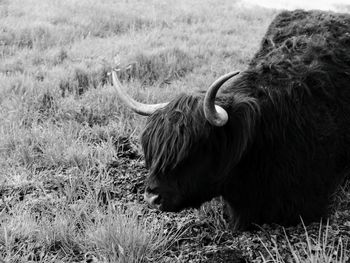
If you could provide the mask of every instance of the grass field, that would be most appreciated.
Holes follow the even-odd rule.
[[[255,7],[251,9],[242,7],[238,2],[227,0],[162,1],[158,0],[145,1],[135,0],[114,1],[68,0],[0,0],[0,262],[227,262],[238,256],[249,260],[282,262],[282,251],[288,250],[291,258],[310,261],[315,254],[320,254],[318,258],[335,259],[343,263],[348,258],[350,221],[344,219],[349,213],[349,194],[344,191],[340,194],[341,201],[331,224],[317,236],[305,237],[305,231],[287,230],[286,234],[292,244],[282,235],[275,237],[282,229],[254,233],[236,234],[230,233],[222,216],[220,203],[216,202],[206,205],[199,211],[185,211],[176,215],[149,210],[142,201],[143,181],[145,174],[138,138],[146,119],[132,113],[119,102],[109,80],[108,71],[118,64],[132,66],[121,73],[121,78],[129,93],[142,102],[162,102],[170,100],[176,93],[203,90],[218,76],[234,69],[243,70],[257,48],[268,25],[278,11]]]

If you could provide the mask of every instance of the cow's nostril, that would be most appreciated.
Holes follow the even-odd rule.
[[[160,205],[161,203],[161,197],[162,196],[158,195],[157,196],[153,201],[153,205]]]

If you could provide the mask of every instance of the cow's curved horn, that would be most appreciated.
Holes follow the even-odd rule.
[[[210,123],[215,126],[222,126],[226,124],[228,120],[228,115],[225,109],[217,105],[215,105],[215,100],[216,94],[218,90],[226,81],[239,73],[238,71],[234,72],[231,72],[222,76],[215,81],[209,88],[205,96],[203,107],[204,109],[204,113],[206,118],[209,122]]]
[[[114,86],[118,96],[127,106],[137,113],[141,115],[147,116],[152,114],[153,113],[158,109],[165,107],[168,103],[150,104],[146,104],[138,102],[132,98],[125,92],[123,90],[122,85],[117,76],[115,70],[112,70],[112,76],[113,86]]]

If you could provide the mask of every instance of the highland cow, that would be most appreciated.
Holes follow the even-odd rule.
[[[121,84],[113,71],[113,84],[122,100],[135,111],[149,117],[141,138],[147,168],[150,172],[145,193],[147,203],[164,211],[178,211],[191,207],[197,207],[217,196],[222,196],[230,208],[237,226],[245,229],[253,224],[276,223],[286,226],[296,224],[302,219],[306,222],[316,221],[328,214],[331,197],[345,177],[350,165],[350,15],[315,11],[282,12],[271,23],[257,53],[253,57],[246,70],[225,75],[213,83],[205,94],[179,95],[168,103],[148,105],[137,102],[122,91]],[[222,86],[220,93],[216,96],[218,89]]]

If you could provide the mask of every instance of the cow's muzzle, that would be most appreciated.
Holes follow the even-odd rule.
[[[159,194],[156,194],[149,192],[146,190],[144,194],[144,199],[150,206],[155,208],[160,209],[160,207],[161,203],[160,205],[161,198]]]

